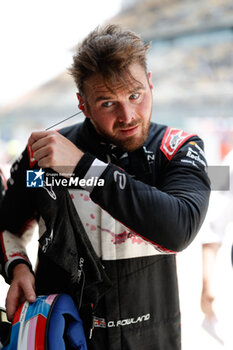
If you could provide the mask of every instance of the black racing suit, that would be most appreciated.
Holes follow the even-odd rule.
[[[1,237],[3,274],[9,282],[12,268],[20,261],[29,264],[23,248],[15,249],[6,242],[22,235],[24,231],[23,224],[32,217],[38,217],[40,222],[40,237],[39,262],[36,274],[37,293],[67,292],[72,295],[79,305],[85,328],[89,349],[97,350],[153,350],[157,349],[172,350],[180,350],[180,314],[176,270],[175,253],[184,249],[192,242],[204,219],[207,209],[210,187],[207,174],[202,141],[196,135],[189,135],[181,130],[151,123],[147,140],[143,146],[135,151],[127,153],[103,139],[97,134],[88,118],[84,123],[63,129],[59,131],[82,150],[84,154],[74,171],[75,175],[80,179],[90,180],[89,186],[78,183],[70,190],[56,191],[52,184],[45,188],[26,188],[26,170],[34,166],[33,158],[26,150],[13,167],[13,173],[3,205],[0,227],[3,231]],[[75,252],[72,247],[76,244],[78,252],[80,240],[89,253],[74,263]],[[75,287],[80,281],[80,271],[87,260],[78,297]],[[87,283],[99,290],[88,294]],[[94,274],[90,267],[93,260],[98,266]],[[52,204],[47,206],[49,199]],[[95,276],[98,281],[93,283]]]

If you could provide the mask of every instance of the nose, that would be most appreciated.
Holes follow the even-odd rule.
[[[134,112],[133,107],[126,103],[125,104],[121,104],[118,109],[118,113],[117,117],[118,121],[122,123],[129,124],[134,118]]]

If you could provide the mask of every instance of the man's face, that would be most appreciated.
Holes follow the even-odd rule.
[[[134,79],[129,76],[125,77],[127,84],[122,83],[119,79],[114,86],[110,85],[112,92],[107,88],[103,79],[100,75],[93,76],[87,79],[84,84],[84,89],[86,105],[84,103],[84,112],[86,116],[90,118],[97,132],[114,144],[120,146],[123,150],[132,151],[142,146],[147,138],[150,122],[152,110],[152,86],[150,72],[147,76],[143,67],[139,63],[134,63],[129,68],[130,73]]]

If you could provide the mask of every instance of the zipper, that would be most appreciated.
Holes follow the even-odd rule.
[[[94,323],[95,318],[94,313],[94,308],[93,304],[91,304],[92,312],[92,318],[90,331],[89,335],[89,339],[92,339],[92,337],[95,325],[94,327]]]

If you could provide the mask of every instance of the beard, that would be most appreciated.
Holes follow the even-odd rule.
[[[110,142],[119,147],[123,150],[126,151],[131,152],[141,147],[145,142],[148,136],[149,129],[150,125],[150,118],[146,121],[142,119],[135,120],[128,124],[120,122],[116,122],[113,128],[114,132],[113,135],[110,135],[100,128],[96,123],[91,120],[97,132],[106,139]],[[131,136],[125,137],[120,137],[116,135],[118,130],[123,129],[132,128],[135,126],[137,126],[141,128],[141,130],[140,134],[135,133],[137,134]]]

